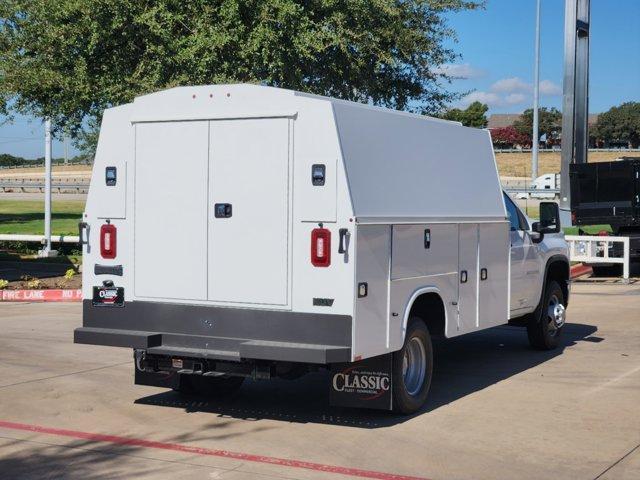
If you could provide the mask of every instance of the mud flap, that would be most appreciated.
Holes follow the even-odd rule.
[[[379,356],[352,363],[333,364],[331,368],[330,403],[333,406],[392,410],[392,353]]]

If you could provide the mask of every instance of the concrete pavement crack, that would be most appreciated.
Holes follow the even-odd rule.
[[[615,462],[594,478],[594,480],[598,480],[599,479],[605,474],[616,466],[621,462],[632,454],[639,448],[640,448],[640,444],[638,444],[632,449]]]
[[[51,379],[58,378],[96,371],[129,364],[132,362],[130,361],[115,364],[89,369],[72,372],[46,377],[23,381],[5,385],[0,385],[0,389],[9,387],[42,381]]]

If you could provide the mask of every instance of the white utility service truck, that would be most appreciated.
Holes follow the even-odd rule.
[[[432,336],[452,337],[507,323],[526,326],[533,346],[553,349],[562,329],[568,297],[569,265],[556,204],[541,203],[541,221],[532,224],[501,190],[489,131],[464,127],[457,123],[276,88],[251,85],[219,85],[176,88],[136,98],[133,103],[105,110],[84,218],[79,228],[83,245],[83,326],[75,331],[75,343],[128,347],[134,349],[136,383],[190,391],[228,393],[237,390],[244,379],[293,378],[314,369],[329,368],[331,404],[390,409],[405,413],[417,411],[425,402],[433,373]]]

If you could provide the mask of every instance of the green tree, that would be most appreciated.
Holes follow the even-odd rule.
[[[640,103],[636,102],[626,102],[599,115],[597,123],[593,133],[593,136],[607,143],[615,141],[618,142],[628,142],[629,148],[638,148],[640,145]]]
[[[442,115],[442,118],[460,122],[465,126],[479,128],[486,128],[488,121],[486,115],[488,110],[488,106],[477,101],[475,101],[468,106],[465,110],[454,108],[447,111]]]
[[[179,85],[242,82],[260,83],[400,109],[430,113],[440,111],[445,104],[459,97],[442,86],[451,79],[433,67],[454,61],[458,55],[446,44],[456,36],[444,17],[447,13],[481,7],[483,0],[356,0],[345,2],[332,0],[80,0],[1,0],[0,8],[0,114],[16,112],[51,118],[57,129],[68,128],[75,136],[90,119],[99,122],[102,111],[109,106],[130,102],[135,96]]]
[[[545,141],[549,142],[560,137],[562,126],[562,113],[554,107],[550,108],[544,107],[540,107],[539,112],[539,135],[538,142],[543,135],[547,136]],[[515,121],[513,125],[518,132],[531,138],[533,127],[533,109],[526,109],[521,116]]]

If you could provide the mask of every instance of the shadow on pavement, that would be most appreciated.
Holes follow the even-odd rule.
[[[153,469],[149,468],[148,463],[143,464],[132,459],[132,462],[122,460],[123,456],[141,455],[142,447],[123,445],[99,447],[95,442],[88,440],[80,440],[61,445],[18,440],[0,443],[0,449],[5,452],[0,457],[0,478],[15,479],[77,479],[88,480],[108,478],[113,479],[123,479],[136,478],[154,473],[158,475],[167,466],[160,462],[155,464]]]
[[[183,409],[187,412],[206,412],[227,418],[250,420],[269,419],[300,423],[316,423],[366,428],[380,428],[404,422],[413,417],[425,414],[543,363],[561,354],[564,350],[581,341],[600,342],[600,337],[589,337],[597,331],[597,327],[581,324],[566,324],[561,340],[561,346],[553,351],[537,351],[529,347],[525,330],[521,328],[503,326],[449,340],[439,341],[434,344],[434,375],[429,399],[423,410],[412,416],[399,416],[389,412],[329,407],[329,376],[327,372],[313,373],[294,381],[276,379],[269,381],[246,381],[239,393],[232,398],[220,400],[187,395],[171,391],[147,396],[136,400],[137,404],[171,407]]]

